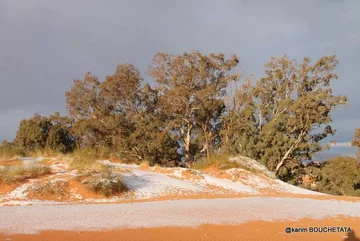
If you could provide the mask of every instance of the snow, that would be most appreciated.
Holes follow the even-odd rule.
[[[28,183],[21,185],[7,195],[6,199],[10,200],[13,199],[25,199],[27,196],[29,187],[33,184],[32,183],[33,182]],[[2,201],[1,198],[0,201]]]
[[[187,171],[189,169],[182,168],[178,168],[174,170],[173,169],[173,173],[171,175],[178,178],[183,178],[183,174],[182,176],[183,171]]]
[[[110,198],[98,199],[90,199],[82,200],[82,196],[78,194],[76,189],[70,189],[70,201],[79,203],[100,202],[116,202],[124,200],[132,200],[147,199],[171,196],[181,196],[211,194],[246,194],[250,195],[267,194],[293,194],[316,195],[326,195],[320,193],[300,188],[270,177],[264,174],[254,173],[243,169],[235,168],[226,171],[232,180],[216,176],[216,174],[208,174],[195,170],[183,168],[150,168],[147,170],[141,170],[139,165],[115,163],[108,160],[98,161],[108,166],[114,167],[113,172],[120,172],[129,191],[121,195]],[[37,179],[33,179],[22,185],[6,195],[0,195],[0,206],[11,205],[12,201],[16,201],[19,204],[27,205],[34,200],[28,200],[27,194],[31,187]],[[53,175],[43,178],[43,180],[59,180],[59,178],[66,180],[73,179],[77,174],[75,169],[71,171],[67,170],[67,162],[63,160],[54,160],[51,166]],[[253,163],[248,160],[247,163]]]
[[[199,182],[204,184],[207,185],[211,185],[223,188],[223,189],[232,190],[235,192],[240,193],[256,194],[259,192],[248,186],[238,182],[234,182],[230,180],[218,178],[211,176],[207,174],[203,174],[204,179],[199,181]]]
[[[45,206],[0,207],[0,232],[8,234],[22,233],[27,234],[34,234],[46,230],[72,230],[76,231],[105,230],[126,228],[183,227],[197,227],[204,224],[227,225],[237,225],[252,221],[279,221],[290,220],[295,221],[303,218],[322,219],[341,216],[348,217],[360,217],[360,202],[351,202],[328,200],[316,200],[304,198],[280,198],[258,197],[250,197],[248,198],[200,199],[134,203],[118,204],[59,205],[50,204]]]
[[[128,169],[139,168],[139,165],[131,164],[129,164],[115,163],[108,160],[104,160],[102,161],[98,161],[101,163],[108,166],[121,168],[124,169]]]
[[[181,193],[193,193],[204,190],[203,188],[192,183],[188,181],[172,178],[164,174],[144,171],[138,170],[131,170],[131,174],[124,174],[124,180],[126,184],[129,189],[134,191],[136,198],[150,198],[163,196],[168,195],[175,195]]]
[[[260,172],[269,177],[274,178],[275,178],[275,174],[267,169],[264,165],[261,164],[257,161],[247,157],[243,156],[237,156],[239,157],[235,157],[228,159],[231,161],[236,162],[248,168],[259,171]]]
[[[241,182],[248,186],[252,187],[259,190],[263,189],[272,190],[279,193],[299,194],[310,195],[327,195],[322,193],[321,193],[301,188],[287,183],[277,179],[270,178],[264,175],[260,174],[255,174],[249,171],[242,169],[234,168],[226,171],[230,176],[235,176],[238,172],[239,178],[236,182]]]
[[[273,180],[280,185],[280,190],[282,190],[284,192],[295,194],[299,194],[321,195],[328,195],[326,194],[309,190],[298,187],[284,182],[280,180]]]

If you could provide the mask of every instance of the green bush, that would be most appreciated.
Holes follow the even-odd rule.
[[[327,161],[324,166],[321,170],[321,180],[317,184],[316,190],[322,192],[331,194],[340,195],[360,196],[360,164],[355,158],[349,157],[337,157]]]

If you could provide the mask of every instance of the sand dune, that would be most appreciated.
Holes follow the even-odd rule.
[[[130,188],[128,192],[108,198],[90,193],[73,179],[77,172],[67,170],[65,161],[55,160],[49,163],[53,171],[51,175],[37,179],[32,179],[0,195],[0,238],[7,240],[149,240],[315,240],[343,240],[347,233],[298,234],[288,235],[283,230],[288,226],[332,225],[330,226],[350,225],[353,230],[360,231],[360,198],[344,198],[326,195],[296,187],[260,173],[255,173],[241,169],[199,171],[182,168],[164,168],[156,167],[144,169],[137,165],[131,165],[102,161],[102,163],[113,167],[115,171],[123,174],[125,183]],[[61,200],[55,200],[45,196],[39,199],[30,195],[31,187],[39,182],[56,181],[69,182],[67,189],[68,195]]]

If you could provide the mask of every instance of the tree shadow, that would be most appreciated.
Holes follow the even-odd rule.
[[[344,241],[360,241],[360,238],[358,238],[355,236],[355,232],[353,231],[347,234],[349,236],[345,237]]]

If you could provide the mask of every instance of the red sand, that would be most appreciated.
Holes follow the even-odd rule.
[[[240,225],[234,226],[204,225],[197,228],[176,228],[172,227],[164,228],[118,229],[119,230],[88,232],[76,231],[47,231],[34,235],[9,235],[11,236],[0,235],[0,240],[23,241],[47,240],[58,241],[68,240],[77,241],[83,240],[90,241],[105,241],[115,240],[119,241],[132,240],[143,241],[148,240],[167,241],[190,240],[202,241],[235,240],[258,241],[262,240],[271,241],[283,241],[287,240],[302,241],[318,241],[322,240],[327,241],[340,241],[345,240],[352,241],[359,240],[360,230],[360,219],[340,218],[342,219],[331,219],[321,220],[305,219],[295,222],[286,221],[280,222],[263,222],[265,221],[250,222]],[[330,226],[348,226],[353,230],[353,234],[342,233],[338,232],[332,233],[299,233],[285,234],[285,227],[328,227]]]

